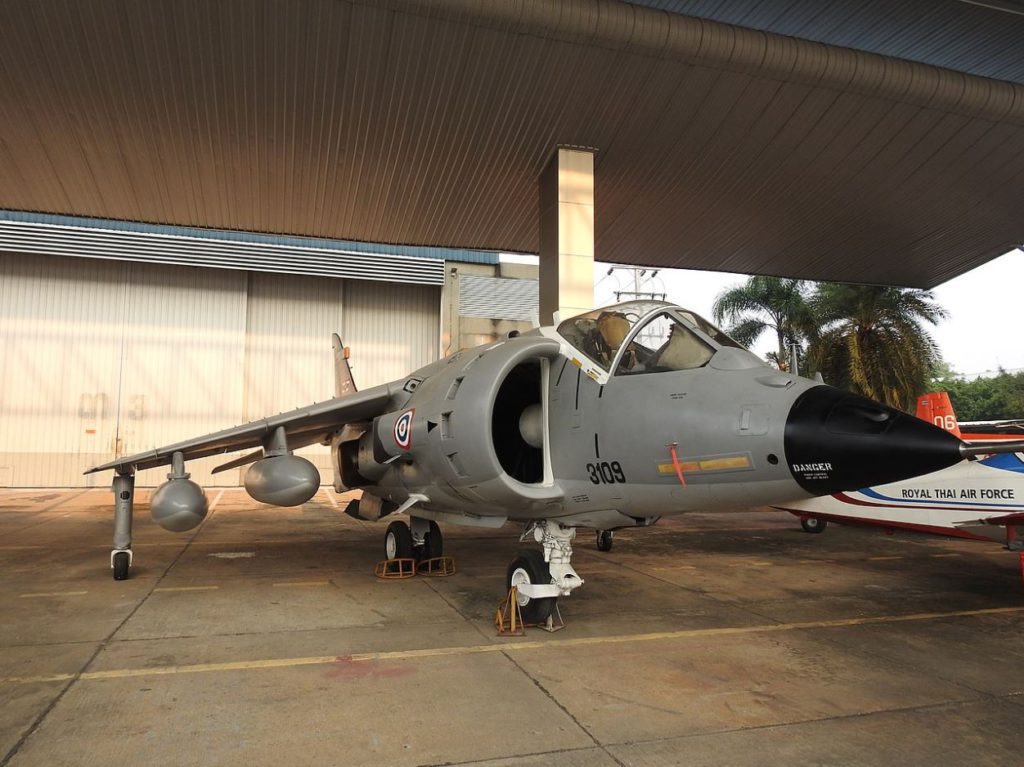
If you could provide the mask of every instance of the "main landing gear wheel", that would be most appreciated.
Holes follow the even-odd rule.
[[[413,557],[413,540],[411,532],[407,524],[402,521],[395,521],[389,524],[385,536],[385,551],[386,559],[407,559]]]
[[[429,528],[424,537],[424,542],[422,548],[422,559],[433,559],[443,556],[443,537],[440,529],[436,522],[431,520],[429,523]]]
[[[596,545],[598,550],[604,552],[612,551],[614,535],[612,530],[598,530],[596,537]]]
[[[125,551],[114,553],[112,560],[113,579],[119,581],[127,579],[131,560],[130,554]]]
[[[529,584],[538,584],[545,585],[551,583],[550,571],[542,553],[534,550],[522,550],[508,567],[506,582],[509,589]],[[555,609],[557,599],[553,597],[541,598],[532,598],[517,592],[517,599],[523,621],[527,624],[539,624],[545,622]]]
[[[826,529],[828,522],[825,520],[813,517],[808,517],[801,519],[801,526],[805,532],[815,534],[820,534]]]

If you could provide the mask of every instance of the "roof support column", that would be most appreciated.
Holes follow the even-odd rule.
[[[595,210],[594,149],[558,147],[539,179],[540,207],[540,244],[539,279],[540,324],[549,324],[556,310],[565,318],[593,309],[594,216]]]

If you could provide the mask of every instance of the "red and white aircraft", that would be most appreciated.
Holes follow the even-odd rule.
[[[918,398],[916,416],[948,431],[970,443],[985,442],[996,442],[1024,439],[1024,419],[990,421],[958,422],[948,394],[944,392],[935,392],[922,395]]]

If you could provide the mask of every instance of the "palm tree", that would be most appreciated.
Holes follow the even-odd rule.
[[[934,324],[949,314],[936,303],[930,291],[881,286],[822,283],[810,303],[820,325],[820,331],[811,342],[809,353],[812,368],[821,373],[827,383],[906,410],[912,409],[917,396],[927,390],[930,373],[941,358],[938,348],[925,328],[925,323]]]
[[[807,283],[801,280],[764,276],[752,276],[743,284],[728,290],[718,296],[712,309],[715,319],[718,323],[728,322],[727,333],[743,345],[751,347],[764,332],[771,330],[777,335],[778,351],[767,355],[781,369],[788,368],[789,346],[809,337],[814,326],[808,304]]]

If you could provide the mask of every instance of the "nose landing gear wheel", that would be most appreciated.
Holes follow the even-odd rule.
[[[514,586],[518,588],[527,584],[536,584],[545,585],[552,582],[548,566],[540,552],[533,550],[525,550],[520,552],[508,567],[506,582],[509,589]],[[517,592],[517,598],[523,621],[528,624],[540,624],[547,620],[554,610],[557,599],[553,597],[541,598],[532,598]]]
[[[385,553],[386,559],[407,559],[413,557],[413,541],[411,532],[407,524],[402,521],[393,521],[388,527],[385,536]]]
[[[598,550],[604,552],[611,551],[613,546],[613,539],[614,535],[612,530],[598,530],[596,538],[596,545]]]
[[[815,534],[820,534],[826,529],[828,522],[825,520],[813,517],[808,517],[801,519],[801,526],[805,532]]]

